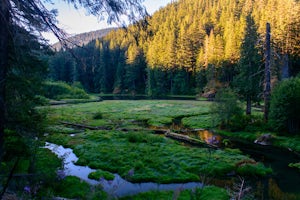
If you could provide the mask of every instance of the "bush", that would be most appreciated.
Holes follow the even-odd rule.
[[[299,133],[300,127],[300,108],[299,104],[300,100],[300,77],[292,78],[288,80],[283,81],[275,87],[273,91],[271,96],[270,109],[269,122],[270,126],[276,131],[292,133]]]
[[[88,99],[89,97],[87,93],[82,89],[77,87],[73,87],[64,82],[47,82],[44,84],[45,92],[45,96],[50,99],[60,100],[61,99]]]
[[[229,88],[224,88],[226,89],[219,90],[215,98],[215,102],[211,105],[210,110],[211,115],[212,113],[212,119],[216,121],[216,123],[220,124],[221,128],[225,128],[228,129],[232,128],[236,129],[234,125],[239,124],[239,120],[236,119],[242,119],[242,108],[239,102],[235,93]]]

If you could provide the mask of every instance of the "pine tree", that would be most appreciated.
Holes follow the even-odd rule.
[[[47,1],[52,2],[49,0],[2,0],[0,4],[0,83],[0,161],[2,160],[4,139],[4,130],[6,126],[6,119],[7,101],[6,97],[7,73],[11,67],[11,63],[9,63],[9,56],[14,48],[9,48],[9,41],[13,41],[19,32],[14,30],[15,24],[24,30],[28,30],[32,33],[39,33],[50,30],[55,34],[62,43],[66,46],[65,34],[56,24],[56,12],[47,10],[43,3]],[[122,15],[127,15],[131,19],[136,19],[136,16],[145,15],[145,10],[141,4],[141,0],[106,0],[102,1],[94,0],[64,0],[67,2],[74,5],[76,7],[80,6],[85,7],[92,15],[102,16],[106,13],[110,22],[120,20]]]
[[[246,25],[245,34],[243,42],[241,46],[241,56],[239,62],[239,71],[237,76],[235,80],[235,84],[237,88],[238,92],[246,101],[246,114],[251,114],[251,105],[252,101],[256,101],[262,91],[262,86],[261,82],[263,71],[260,67],[261,67],[262,63],[262,56],[259,49],[257,45],[258,44],[259,36],[257,32],[257,28],[253,19],[250,15],[247,15],[246,20]]]

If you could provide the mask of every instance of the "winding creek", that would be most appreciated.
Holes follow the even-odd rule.
[[[230,139],[230,148],[237,148],[241,150],[244,154],[249,155],[253,159],[258,162],[262,162],[266,167],[271,167],[274,172],[272,176],[260,180],[264,186],[265,193],[269,193],[268,189],[270,182],[277,185],[281,192],[288,194],[295,194],[300,195],[300,174],[298,169],[290,168],[288,165],[291,163],[295,163],[299,162],[300,157],[294,153],[289,151],[285,149],[281,149],[270,145],[262,145],[241,140],[227,137],[225,138],[210,131],[206,130],[200,130],[196,131],[186,132],[184,134],[195,138],[200,139],[208,143],[213,143],[217,144],[220,148],[224,148],[224,144],[221,143],[223,139]]]
[[[273,169],[274,174],[270,177],[260,179],[259,181],[263,186],[263,190],[264,196],[268,196],[269,188],[275,186],[280,193],[300,195],[300,175],[299,170],[288,167],[288,163],[295,163],[299,161],[299,156],[287,150],[281,149],[274,147],[261,145],[231,138],[225,138],[230,140],[230,147],[240,149],[243,153],[248,155],[256,161],[264,163],[264,165]],[[108,181],[102,178],[98,181],[88,178],[89,173],[97,171],[86,166],[78,166],[74,164],[79,158],[74,154],[72,149],[50,143],[46,143],[45,148],[47,148],[57,155],[58,157],[63,159],[64,163],[64,175],[75,176],[93,185],[98,185],[100,184],[105,192],[114,197],[121,197],[149,191],[155,191],[191,189],[204,186],[203,184],[195,182],[177,184],[161,184],[149,182],[150,183],[132,183],[125,180],[117,174],[114,174],[115,178],[111,181]],[[221,140],[226,139],[207,130],[188,131],[188,132],[180,133],[199,139],[208,143],[213,143],[219,146],[219,148],[224,148],[224,145]],[[258,182],[252,184],[255,188]],[[274,185],[270,185],[271,182]]]
[[[70,176],[76,176],[90,184],[95,185],[100,184],[105,192],[114,197],[120,197],[125,196],[134,195],[138,193],[150,191],[158,191],[173,190],[171,191],[187,189],[199,188],[203,186],[203,184],[197,182],[169,184],[161,184],[149,182],[147,183],[132,183],[127,181],[121,177],[117,174],[114,174],[115,178],[111,182],[104,179],[100,179],[99,181],[93,180],[88,178],[88,174],[92,172],[97,171],[86,166],[79,166],[74,164],[79,158],[74,154],[72,149],[68,148],[64,148],[63,146],[50,143],[46,142],[45,148],[49,149],[54,153],[60,158],[63,159],[64,165],[64,171],[65,175]]]

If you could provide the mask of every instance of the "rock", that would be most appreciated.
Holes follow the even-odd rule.
[[[270,133],[266,133],[268,134],[264,134],[257,138],[254,142],[254,143],[262,145],[271,145],[272,143],[271,141],[273,137]]]
[[[211,90],[211,91],[206,92],[202,94],[202,97],[204,97],[208,99],[209,101],[213,101],[215,97],[216,93],[216,91],[215,90]]]

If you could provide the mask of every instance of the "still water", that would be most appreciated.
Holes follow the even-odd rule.
[[[269,193],[266,195],[270,195],[270,192],[275,192],[270,190],[271,187],[274,191],[275,186],[276,188],[276,192],[285,195],[297,195],[296,199],[300,198],[300,174],[299,170],[287,166],[291,163],[295,163],[299,162],[300,158],[299,156],[287,150],[271,146],[260,145],[255,143],[247,142],[242,140],[238,140],[234,138],[222,138],[222,136],[216,134],[211,131],[207,130],[198,130],[196,131],[185,132],[188,136],[203,140],[207,143],[216,145],[220,148],[225,148],[224,139],[227,139],[230,148],[237,148],[241,150],[244,154],[249,155],[253,159],[258,162],[263,163],[266,167],[270,167],[274,172],[272,176],[267,178],[263,178],[256,183],[260,182],[264,187],[265,193]]]
[[[186,189],[201,188],[203,184],[196,182],[183,183],[169,184],[161,184],[149,182],[145,183],[132,183],[127,181],[121,177],[117,174],[114,174],[115,177],[114,180],[110,181],[103,179],[101,179],[98,181],[88,178],[88,174],[92,172],[97,171],[86,166],[78,166],[74,164],[79,158],[74,154],[72,149],[68,148],[64,148],[63,146],[50,143],[46,142],[45,148],[49,149],[59,157],[63,159],[64,163],[64,171],[65,175],[70,176],[76,176],[92,185],[96,185],[100,184],[103,188],[103,190],[113,197],[121,197],[123,196],[134,195],[138,193],[150,191],[173,191]]]

